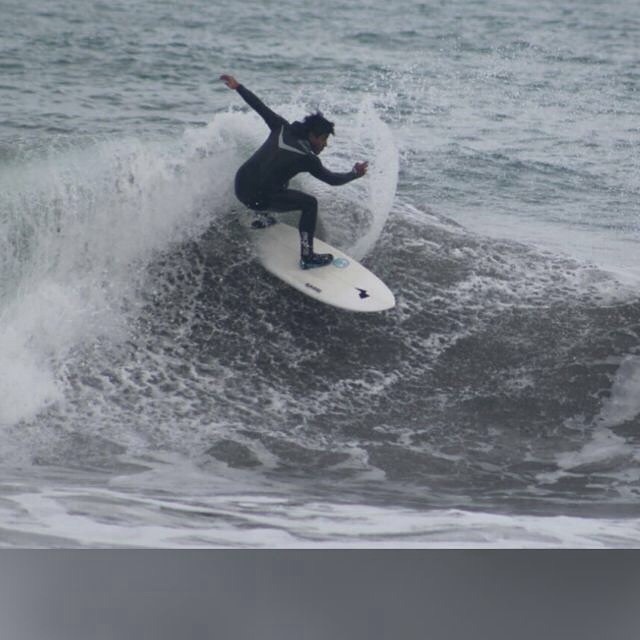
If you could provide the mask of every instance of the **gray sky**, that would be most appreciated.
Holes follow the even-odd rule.
[[[190,640],[205,638],[232,640],[421,639],[538,640],[542,638],[570,640],[626,640],[640,633],[640,556],[634,552],[536,552],[504,551],[490,552],[426,551],[219,551],[1,551],[0,556],[0,636],[4,640]]]

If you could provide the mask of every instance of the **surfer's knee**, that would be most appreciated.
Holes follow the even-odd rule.
[[[314,215],[318,214],[317,213],[318,207],[318,200],[314,196],[307,194],[302,194],[301,200],[302,208],[303,212],[308,212]]]

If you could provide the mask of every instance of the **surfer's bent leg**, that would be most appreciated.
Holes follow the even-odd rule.
[[[314,236],[318,214],[318,203],[315,197],[299,191],[289,189],[274,194],[270,200],[268,208],[274,211],[283,211],[300,210],[301,214],[298,226],[301,240],[300,251],[301,258],[300,265],[303,269],[325,266],[331,263],[333,259],[332,254],[315,254],[314,249]]]
[[[287,189],[270,195],[267,207],[270,210],[277,212],[285,212],[299,210],[301,214],[299,222],[299,228],[300,232],[306,232],[313,235],[315,231],[318,212],[318,203],[316,198],[303,192],[291,189]]]
[[[264,201],[253,209],[264,209],[275,212],[301,211],[298,228],[300,233],[301,245],[301,267],[306,269],[330,264],[333,259],[332,254],[315,254],[313,250],[314,236],[318,214],[318,203],[315,197],[297,190],[287,189],[270,194]]]

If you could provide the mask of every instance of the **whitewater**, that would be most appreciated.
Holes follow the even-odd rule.
[[[81,14],[66,0],[8,1],[0,31],[0,547],[638,547],[640,542],[640,299],[637,69],[640,9],[629,1],[610,6],[588,1],[530,6],[520,0],[382,3],[247,2],[224,8],[199,0],[181,6],[154,2],[90,2]],[[337,126],[322,159],[328,168],[343,172],[362,159],[371,163],[367,177],[336,189],[300,175],[294,185],[319,198],[322,238],[360,260],[396,293],[396,309],[372,316],[352,315],[310,300],[267,274],[256,261],[240,219],[244,212],[232,193],[235,171],[268,135],[260,118],[217,78],[230,72],[289,121],[320,108]],[[293,225],[297,214],[278,214]]]

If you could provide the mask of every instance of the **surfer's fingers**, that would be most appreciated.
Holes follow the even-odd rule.
[[[234,76],[227,74],[221,74],[220,78],[228,87],[233,89],[237,87],[238,83]]]

